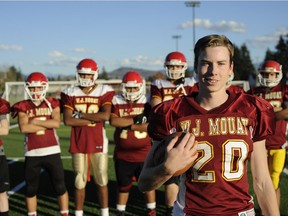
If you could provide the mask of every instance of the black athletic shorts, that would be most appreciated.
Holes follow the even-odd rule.
[[[0,193],[7,191],[9,191],[10,187],[9,178],[9,173],[8,164],[6,158],[6,156],[4,155],[0,155]]]

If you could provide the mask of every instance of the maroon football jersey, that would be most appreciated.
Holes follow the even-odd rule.
[[[238,215],[236,213],[253,208],[253,199],[249,192],[249,186],[247,174],[247,162],[253,150],[253,142],[263,140],[270,134],[274,132],[274,115],[272,107],[267,101],[257,97],[240,93],[236,95],[232,93],[226,102],[220,106],[209,111],[202,108],[194,99],[194,95],[177,99],[163,103],[158,106],[153,110],[148,127],[148,132],[151,138],[156,140],[160,140],[164,137],[176,131],[188,131],[194,134],[198,143],[198,149],[199,155],[193,166],[180,178],[180,192],[178,196],[178,201],[185,207],[184,212],[190,215]],[[209,195],[209,199],[205,198]]]
[[[240,86],[236,85],[230,85],[227,89],[228,92],[236,94],[239,93],[244,93],[244,89]]]
[[[161,101],[165,101],[184,96],[184,92],[182,88],[177,89],[177,87],[168,80],[156,79],[151,85],[150,89],[151,99],[155,98],[159,98]],[[185,83],[184,81],[183,88],[185,89],[186,95],[189,95],[193,93],[191,92],[198,91],[198,89],[195,85],[196,82],[194,78],[185,78]]]
[[[98,84],[96,88],[88,95],[83,92],[79,86],[75,86],[64,89],[61,93],[61,100],[64,107],[72,110],[84,113],[98,113],[101,108],[106,105],[111,105],[111,102],[114,95],[114,90],[108,85]],[[108,152],[108,139],[104,127],[106,121],[102,121],[94,124],[89,124],[86,126],[73,126],[71,131],[70,146],[70,153],[87,153]]]
[[[9,113],[10,111],[10,106],[9,102],[2,98],[0,98],[0,115],[5,115]],[[3,144],[3,142],[0,136],[0,146],[4,145]]]
[[[116,127],[114,134],[115,148],[114,154],[114,158],[124,160],[130,162],[143,162],[145,159],[151,147],[151,140],[147,132],[143,132],[123,129]],[[115,95],[112,101],[112,115],[123,118],[128,117],[130,118],[143,113],[145,104],[147,102],[147,98],[144,95],[138,100],[132,104],[132,109],[130,112],[130,104],[124,99],[122,95]]]
[[[251,94],[263,98],[269,102],[273,107],[282,107],[283,109],[287,108],[288,96],[288,86],[279,84],[276,86],[271,88],[265,87],[256,87],[251,89],[246,93]],[[277,120],[276,123],[276,127],[277,129],[273,135],[267,137],[266,141],[266,145],[267,149],[277,149],[281,148],[282,145],[286,143],[286,132],[287,122],[284,120]]]
[[[55,129],[46,129],[46,130],[35,132],[37,133],[31,133],[25,134],[25,156],[37,156],[35,149],[41,149],[50,147],[55,146],[59,146],[58,137]],[[52,118],[50,108],[44,100],[40,105],[36,106],[31,100],[23,100],[13,105],[11,109],[12,113],[12,117],[15,118],[19,112],[27,113],[29,120],[36,118],[40,120],[47,120]],[[59,100],[54,98],[47,98],[51,105],[51,108],[54,109],[60,106]],[[56,147],[53,150],[57,149],[58,153],[60,152],[60,148]],[[49,155],[51,153],[56,153],[54,152],[46,152],[45,155]],[[34,149],[34,153],[30,154],[29,151],[33,152]]]

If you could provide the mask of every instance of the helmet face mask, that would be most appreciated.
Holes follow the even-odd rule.
[[[188,66],[185,56],[182,53],[178,52],[171,52],[166,56],[164,64],[164,69],[165,67],[167,77],[172,80],[176,80],[180,78],[185,77],[185,71],[187,70]]]
[[[262,86],[269,87],[273,87],[279,84],[283,76],[282,69],[282,65],[281,65],[277,62],[272,60],[268,60],[263,64],[259,70],[258,76],[260,85]],[[270,77],[275,77],[273,78]]]
[[[121,83],[122,90],[122,94],[125,99],[129,101],[135,101],[139,99],[140,97],[144,95],[145,91],[145,84],[143,81],[143,79],[139,73],[135,71],[130,71],[125,74],[122,80],[122,85]],[[131,90],[128,90],[128,88],[131,88]]]
[[[46,98],[46,94],[48,90],[49,84],[48,85],[48,80],[45,75],[40,72],[32,72],[28,77],[25,83],[25,88],[26,92],[31,100],[34,101],[41,101],[45,99]]]
[[[81,87],[89,87],[95,85],[95,83],[98,77],[98,71],[99,71],[97,63],[94,60],[90,59],[84,59],[80,61],[76,68],[77,68],[76,74],[76,78],[78,82]],[[90,76],[84,76],[86,75],[92,75]]]

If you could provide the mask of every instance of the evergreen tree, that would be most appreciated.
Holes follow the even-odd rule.
[[[248,81],[249,80],[249,76],[254,76],[255,74],[255,68],[252,62],[250,55],[250,53],[245,43],[240,47],[240,50],[235,44],[234,47],[235,47],[234,52],[234,80],[244,80]]]
[[[108,74],[105,68],[103,66],[102,71],[102,73],[100,73],[98,79],[110,80],[109,79]]]

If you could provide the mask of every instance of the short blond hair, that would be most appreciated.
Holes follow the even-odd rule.
[[[224,35],[208,35],[199,39],[195,45],[194,50],[194,69],[196,69],[198,65],[198,59],[200,54],[205,48],[210,47],[215,47],[222,46],[227,47],[228,50],[230,55],[230,65],[233,61],[234,53],[234,47],[231,41]]]

